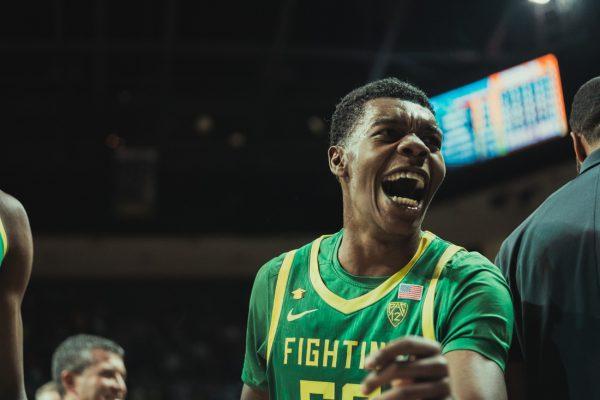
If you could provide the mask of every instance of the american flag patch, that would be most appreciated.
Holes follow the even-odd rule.
[[[403,283],[399,285],[398,294],[398,299],[404,299],[421,300],[423,291],[423,285],[407,284]]]

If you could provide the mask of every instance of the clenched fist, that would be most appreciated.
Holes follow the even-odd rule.
[[[392,388],[372,400],[423,399],[444,399],[450,396],[450,384],[448,376],[448,368],[445,356],[441,354],[441,347],[437,342],[417,336],[408,336],[392,342],[381,350],[370,355],[366,361],[365,367],[371,371],[362,383],[363,394],[367,395],[381,385],[390,385]]]

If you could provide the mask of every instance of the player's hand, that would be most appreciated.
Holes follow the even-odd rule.
[[[382,349],[370,355],[365,362],[365,367],[372,372],[362,381],[363,394],[367,395],[381,385],[390,385],[391,389],[372,399],[374,400],[417,399],[444,399],[450,397],[450,384],[448,376],[448,368],[446,359],[441,353],[441,347],[437,342],[417,336],[407,336],[390,343]]]

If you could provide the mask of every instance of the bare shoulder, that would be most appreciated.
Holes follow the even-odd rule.
[[[27,215],[25,210],[21,202],[14,197],[0,190],[0,216],[2,220],[8,223],[13,222],[19,222],[24,219],[27,219]]]
[[[7,236],[3,238],[4,244],[4,257],[0,266],[0,291],[4,294],[8,295],[13,294],[22,296],[28,283],[31,272],[33,256],[33,247],[30,227],[26,212],[22,204],[14,197],[0,190],[0,219],[2,223],[3,231],[1,234]]]
[[[31,240],[31,235],[28,217],[25,209],[19,200],[12,196],[0,190],[0,218],[6,235],[8,250],[12,247],[17,251],[20,247],[22,251],[24,247],[28,247]]]

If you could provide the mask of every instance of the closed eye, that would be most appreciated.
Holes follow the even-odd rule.
[[[106,378],[111,378],[115,376],[115,372],[111,370],[104,370],[100,371],[99,375]]]
[[[421,140],[431,149],[435,151],[436,151],[440,150],[442,146],[442,142],[441,138],[436,135],[427,135],[421,138]]]
[[[386,128],[375,131],[372,136],[383,140],[387,140],[391,141],[396,140],[401,137],[403,133],[396,129],[395,129]]]

